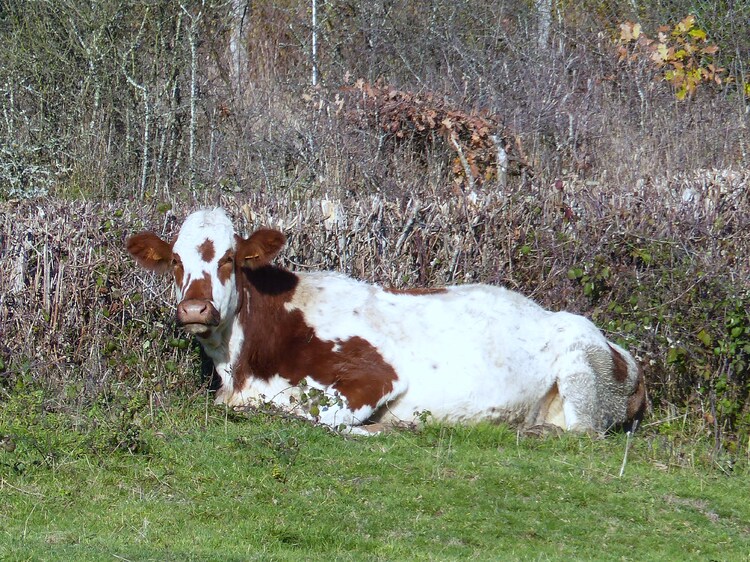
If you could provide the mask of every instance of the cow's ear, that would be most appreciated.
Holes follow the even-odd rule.
[[[151,232],[142,232],[129,238],[126,243],[127,250],[134,258],[138,264],[148,270],[160,273],[164,273],[170,270],[172,259],[172,246]]]
[[[270,229],[260,229],[255,232],[247,239],[238,239],[236,259],[240,266],[255,269],[269,264],[281,250],[286,242],[286,238],[284,234],[278,231]]]

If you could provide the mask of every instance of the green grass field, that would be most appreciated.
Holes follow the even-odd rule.
[[[726,457],[712,453],[708,443],[687,441],[675,431],[656,433],[652,427],[631,439],[624,475],[620,476],[627,436],[615,435],[603,440],[584,436],[522,437],[506,426],[444,427],[431,425],[419,431],[400,431],[369,438],[347,438],[300,421],[258,412],[240,414],[207,405],[204,399],[162,407],[141,401],[90,408],[85,415],[56,413],[36,395],[17,395],[0,414],[0,431],[15,444],[0,451],[0,560],[746,560],[750,558],[750,510],[747,453]]]

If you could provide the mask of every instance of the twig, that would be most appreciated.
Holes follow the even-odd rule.
[[[624,455],[622,463],[619,474],[619,477],[622,477],[626,466],[631,437],[637,426],[637,420],[634,425],[632,430],[626,433],[626,442]]]
[[[497,168],[498,183],[502,194],[506,190],[507,183],[508,154],[503,145],[502,138],[498,135],[492,135],[490,138],[496,148]]]
[[[458,143],[456,135],[452,134],[450,138],[451,142],[455,148],[459,157],[461,163],[464,169],[465,175],[467,179],[468,183],[468,191],[471,192],[474,190],[475,181],[468,162],[459,143]]]
[[[20,493],[41,498],[45,497],[43,494],[22,489],[12,485],[8,481],[3,478],[0,478],[0,489],[6,486]]]
[[[404,227],[400,236],[396,244],[394,251],[394,256],[399,254],[415,223],[420,209],[420,204],[416,201],[414,201],[411,213],[409,219]]]

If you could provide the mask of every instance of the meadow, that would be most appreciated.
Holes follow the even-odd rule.
[[[267,411],[236,412],[208,405],[206,395],[162,405],[135,399],[107,405],[108,415],[93,411],[72,422],[70,416],[45,412],[37,398],[16,398],[0,414],[2,429],[13,432],[14,451],[0,450],[0,557],[4,560],[694,560],[746,560],[750,554],[750,506],[747,501],[748,448],[739,461],[716,455],[708,441],[689,437],[682,419],[653,423],[634,436],[613,435],[603,439],[569,434],[543,437],[522,435],[503,424],[453,428],[429,423],[419,430],[400,430],[373,437],[346,437],[306,422]]]

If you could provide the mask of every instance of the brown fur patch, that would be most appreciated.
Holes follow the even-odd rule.
[[[183,296],[183,300],[201,300],[210,301],[212,298],[212,286],[211,279],[208,273],[205,271],[203,278],[192,280],[186,290]]]
[[[638,420],[639,422],[643,417],[647,409],[648,401],[644,375],[640,368],[634,392],[628,397],[626,412],[626,417],[628,421]]]
[[[323,385],[330,385],[347,399],[349,408],[355,410],[365,405],[375,406],[382,396],[392,390],[394,381],[398,378],[394,369],[370,343],[359,336],[336,342],[319,340],[313,328],[305,323],[302,311],[287,311],[283,305],[291,300],[298,281],[297,275],[279,268],[268,266],[257,269],[244,269],[238,276],[238,285],[248,306],[240,306],[241,321],[245,334],[244,345],[234,374],[235,388],[242,388],[249,376],[267,380],[278,374],[296,386],[303,378],[310,378]],[[339,350],[333,351],[336,344]]]
[[[233,270],[233,258],[232,251],[228,250],[221,258],[218,263],[218,278],[222,285],[225,285],[231,274]]]
[[[200,254],[203,261],[207,263],[211,262],[215,255],[215,250],[213,242],[209,239],[207,239],[197,247],[197,250]]]
[[[447,293],[447,289],[438,287],[432,288],[414,288],[400,289],[392,287],[388,287],[383,290],[388,293],[395,294],[412,295],[416,296],[423,295],[440,294]]]
[[[184,269],[180,261],[174,267],[173,271],[175,282],[178,287],[182,288],[183,284]]]
[[[611,346],[609,346],[612,354],[613,362],[613,377],[616,382],[621,383],[625,382],[628,378],[628,364],[627,362],[620,352]]]

